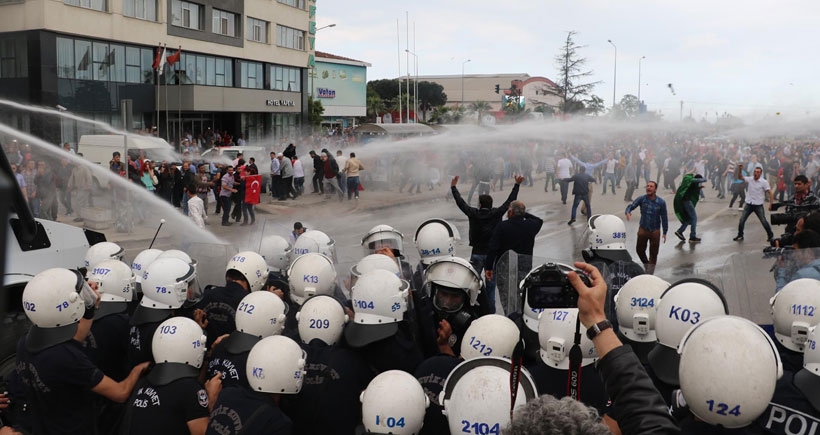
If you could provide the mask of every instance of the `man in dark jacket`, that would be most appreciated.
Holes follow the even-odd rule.
[[[308,153],[313,160],[313,167],[314,171],[312,180],[313,186],[313,194],[324,194],[324,189],[322,184],[323,178],[323,173],[324,163],[321,159],[319,155],[317,155],[315,151],[312,150]]]
[[[459,209],[469,218],[469,243],[472,248],[470,262],[475,270],[480,273],[485,266],[485,259],[493,232],[512,202],[516,200],[520,187],[520,183],[524,181],[524,176],[517,176],[512,190],[506,201],[500,207],[492,208],[493,197],[489,195],[479,195],[479,208],[475,208],[468,205],[461,196],[457,188],[459,177],[455,176],[451,182],[451,192]],[[487,278],[485,289],[487,293],[491,313],[495,313],[495,280]]]
[[[566,181],[574,182],[572,193],[574,197],[571,213],[571,218],[567,225],[572,225],[575,221],[578,206],[583,200],[586,210],[586,216],[588,217],[592,216],[591,207],[589,200],[589,183],[596,183],[595,178],[586,173],[586,169],[585,166],[581,166],[578,173],[577,173]]]
[[[532,256],[535,238],[543,223],[542,219],[526,212],[526,207],[523,202],[515,200],[511,203],[507,212],[508,220],[499,223],[493,232],[485,262],[485,275],[488,280],[493,278],[493,269],[496,261],[504,252],[511,250],[518,254]]]

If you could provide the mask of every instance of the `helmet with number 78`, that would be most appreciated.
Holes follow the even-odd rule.
[[[186,303],[197,302],[201,297],[201,291],[194,266],[178,258],[158,258],[143,272],[143,297],[139,303],[143,307],[158,310],[179,309]]]
[[[287,273],[290,290],[290,297],[292,301],[300,305],[308,298],[314,295],[322,294],[329,295],[333,294],[336,284],[336,273],[335,268],[331,259],[323,254],[315,253],[309,253],[297,257],[291,265]]]
[[[803,278],[788,282],[770,301],[771,309],[775,331],[775,336],[779,343],[788,349],[797,352],[803,352],[808,338],[809,328],[817,324],[820,317],[820,293],[820,281],[809,278]]]
[[[251,292],[262,290],[267,280],[269,272],[267,264],[262,256],[255,252],[251,251],[244,251],[236,254],[228,261],[226,271],[235,270],[244,276],[249,286]]]
[[[362,405],[362,422],[367,433],[376,433],[406,435],[414,435],[419,433],[424,422],[426,409],[429,405],[429,400],[418,380],[408,373],[398,370],[390,370],[380,374],[371,380],[366,389],[361,393],[360,398]]]

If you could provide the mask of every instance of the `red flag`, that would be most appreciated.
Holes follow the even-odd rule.
[[[245,177],[246,188],[245,189],[245,202],[249,204],[259,204],[260,200],[262,181],[261,175],[250,175]]]
[[[180,48],[176,53],[172,55],[167,57],[166,59],[169,65],[172,66],[177,62],[180,60],[181,50],[181,46]]]
[[[163,50],[161,45],[159,45],[156,51],[154,60],[152,68],[156,70],[161,67],[161,61],[164,54],[164,50]]]

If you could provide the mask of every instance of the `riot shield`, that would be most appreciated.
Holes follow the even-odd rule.
[[[357,264],[358,260],[351,257],[345,257],[335,264],[337,284],[338,287],[347,299],[351,299],[351,293],[352,287],[355,283],[355,279],[351,271],[353,267]]]
[[[193,243],[187,248],[187,252],[192,259],[196,261],[197,267],[197,277],[203,288],[210,285],[221,286],[225,285],[225,273],[228,261],[235,252],[231,245],[221,244]]]
[[[520,292],[520,283],[533,268],[548,262],[554,262],[572,264],[572,260],[554,260],[541,257],[537,257],[515,253],[514,251],[506,251],[497,259],[494,268],[494,277],[496,285],[496,308],[497,314],[509,315],[509,314],[523,311],[523,303]]]

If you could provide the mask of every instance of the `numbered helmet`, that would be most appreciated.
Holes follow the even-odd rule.
[[[352,290],[352,302],[355,315],[353,321],[345,329],[345,336],[348,343],[354,347],[362,347],[366,345],[395,335],[398,330],[398,322],[402,320],[407,309],[409,290],[409,282],[400,279],[394,274],[384,270],[373,270],[362,275]]]
[[[495,314],[488,314],[475,319],[466,330],[461,345],[461,357],[466,360],[484,356],[493,356],[511,359],[514,350],[520,339],[520,331],[513,321],[504,316]]]
[[[420,225],[415,234],[414,240],[420,256],[422,264],[429,265],[432,261],[442,258],[455,256],[456,248],[456,241],[460,239],[458,231],[456,227],[445,220],[441,219],[430,219]]]
[[[655,328],[657,308],[664,291],[670,287],[669,283],[653,275],[645,274],[630,278],[614,297],[619,330],[622,335],[633,342],[643,342],[648,343],[657,341]]]
[[[33,325],[26,339],[26,348],[31,351],[38,351],[46,348],[72,339],[77,330],[77,324],[84,314],[89,301],[85,300],[91,295],[96,300],[96,296],[78,271],[60,268],[51,268],[43,271],[32,277],[23,290],[22,301],[24,312]]]
[[[439,396],[439,402],[443,404],[445,416],[451,433],[463,433],[467,430],[475,434],[498,434],[510,423],[510,408],[517,409],[538,396],[535,385],[528,371],[522,368],[518,386],[518,392],[513,407],[511,407],[510,380],[510,361],[496,357],[481,357],[461,362],[449,375]]]
[[[578,308],[566,308],[564,309],[544,309],[541,313],[538,326],[538,337],[540,345],[540,355],[543,362],[549,367],[564,370],[569,370],[569,354],[574,342],[578,312]],[[583,358],[582,367],[592,364],[598,356],[593,344],[586,334],[587,329],[583,324],[579,324],[581,337],[580,346]]]
[[[533,332],[538,332],[538,327],[540,315],[544,308],[532,308],[529,304],[529,298],[525,297],[524,300],[524,306],[522,315],[524,323],[527,328]]]
[[[236,329],[241,332],[261,338],[280,334],[284,328],[285,324],[287,309],[287,305],[282,301],[280,297],[273,293],[265,291],[251,292],[242,299],[236,311],[235,319]]]
[[[785,348],[798,352],[803,352],[807,341],[809,328],[817,324],[820,317],[820,290],[820,281],[809,278],[805,278],[792,281],[785,285],[770,301],[776,338]]]
[[[97,290],[101,293],[100,300],[103,302],[129,302],[133,300],[133,291],[135,283],[135,277],[130,267],[124,262],[117,260],[105,260],[98,263],[89,270],[87,277],[88,283],[97,283]]]
[[[662,294],[660,302],[657,306],[656,323],[656,334],[660,345],[653,348],[648,355],[648,361],[656,376],[662,381],[670,385],[679,385],[678,370],[679,356],[676,351],[683,337],[690,328],[702,321],[713,317],[727,315],[728,311],[725,299],[719,289],[708,281],[697,279],[684,279],[673,284]]]
[[[308,230],[299,236],[294,243],[293,248],[294,255],[298,256],[310,253],[318,253],[327,256],[334,263],[336,262],[335,241],[322,231],[314,230]]]
[[[781,361],[774,343],[766,332],[749,320],[733,316],[720,316],[705,320],[690,329],[681,341],[678,351],[680,355],[679,375],[682,394],[691,412],[702,421],[729,429],[743,427],[757,419],[767,408],[775,390],[776,383],[783,373]]]
[[[430,287],[429,293],[432,297],[434,305],[437,309],[448,312],[458,312],[466,303],[470,306],[476,306],[477,298],[482,289],[483,283],[479,274],[468,261],[459,257],[448,257],[432,261],[424,272],[425,285]],[[447,298],[440,297],[444,295],[451,296]]]
[[[306,354],[295,341],[285,336],[277,335],[264,338],[254,345],[248,355],[246,369],[246,376],[251,387],[254,391],[279,394],[297,394],[301,389],[303,380],[306,373],[305,368]]]
[[[398,370],[391,370],[382,373],[373,378],[365,390],[361,393],[360,398],[362,405],[362,422],[366,432],[372,433],[408,435],[414,435],[419,433],[424,421],[426,409],[429,405],[429,400],[418,380],[408,373]]]
[[[190,256],[190,255],[183,251],[174,249],[170,249],[172,250],[167,250],[161,253],[157,258],[176,258],[182,260],[191,265],[196,269],[197,265],[197,261]]]
[[[804,352],[804,356],[803,369],[794,374],[794,384],[803,394],[815,409],[820,409],[820,344],[817,343],[820,341],[820,328],[814,326],[809,330],[807,343]]]
[[[350,269],[351,276],[350,279],[350,286],[353,286],[361,275],[369,271],[379,269],[386,270],[399,276],[401,276],[400,270],[397,261],[387,255],[381,254],[371,254],[364,257]]]
[[[225,271],[235,270],[244,276],[249,285],[249,289],[252,293],[263,289],[267,280],[269,272],[267,263],[261,255],[255,252],[249,251],[244,251],[236,254],[229,260]]]
[[[288,240],[281,236],[275,235],[263,237],[260,248],[260,253],[265,259],[271,271],[280,272],[284,272],[290,266],[292,259],[293,248]]]
[[[164,363],[177,363],[186,364],[195,368],[200,368],[203,362],[206,349],[206,343],[207,337],[199,325],[192,319],[180,316],[170,318],[161,323],[154,333],[152,341],[152,349],[154,360],[157,364]]]
[[[131,265],[131,268],[134,274],[136,286],[135,287],[137,292],[142,293],[141,286],[143,273],[151,263],[157,259],[163,252],[162,250],[154,249],[147,249],[140,252],[134,259]]]
[[[391,249],[396,257],[401,256],[403,251],[403,234],[396,230],[392,227],[387,225],[378,225],[370,229],[363,238],[361,244],[364,249],[364,255],[375,254],[377,250],[385,247]]]
[[[309,253],[297,257],[291,265],[287,273],[290,290],[290,297],[293,302],[300,305],[308,298],[314,295],[322,294],[329,295],[333,294],[336,284],[336,273],[335,268],[331,259],[323,254],[313,253]]]
[[[201,289],[197,279],[196,271],[193,265],[177,258],[170,257],[156,259],[143,273],[143,297],[140,302],[140,306],[156,310],[180,309],[184,304],[197,302],[201,297]]]
[[[593,215],[588,222],[588,232],[589,230],[588,243],[589,249],[593,251],[600,256],[613,261],[631,261],[631,257],[628,253],[625,246],[626,238],[625,224],[620,218],[614,215]]]
[[[89,247],[85,255],[83,265],[86,269],[90,269],[96,264],[104,260],[111,259],[122,261],[124,254],[124,249],[117,244],[112,242],[100,242]]]
[[[310,343],[313,339],[318,339],[330,346],[337,343],[341,337],[349,318],[340,302],[331,296],[323,295],[318,295],[307,299],[296,314],[296,318],[298,322],[298,330],[300,339],[305,343]]]

